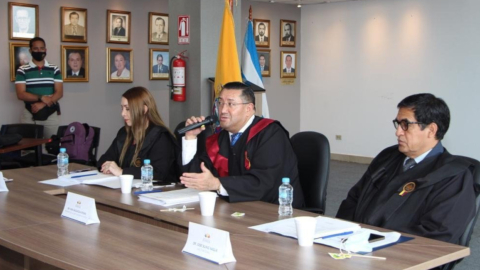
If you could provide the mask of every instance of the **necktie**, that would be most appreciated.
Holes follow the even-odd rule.
[[[73,35],[76,35],[77,34],[76,30],[76,26],[74,26],[73,29]]]
[[[403,166],[403,171],[405,171],[411,168],[416,165],[416,161],[414,159],[408,158]]]
[[[234,145],[239,138],[242,134],[240,131],[239,133],[233,134],[231,136],[231,146],[235,146]]]

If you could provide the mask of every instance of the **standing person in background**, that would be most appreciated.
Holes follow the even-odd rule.
[[[50,64],[45,58],[47,53],[46,44],[44,40],[39,37],[34,37],[29,43],[32,59],[28,65],[20,66],[17,71],[15,83],[17,98],[25,102],[25,107],[21,119],[21,123],[28,123],[44,125],[44,137],[48,138],[57,133],[59,123],[60,107],[58,102],[63,96],[63,83],[60,69],[55,65]]]
[[[112,174],[118,176],[124,174],[132,174],[138,180],[141,176],[141,169],[144,159],[150,159],[153,167],[154,175],[154,179],[167,182],[178,182],[177,174],[178,170],[176,159],[178,148],[177,142],[170,130],[165,125],[158,112],[154,98],[146,88],[142,87],[135,87],[128,90],[122,95],[121,104],[122,109],[121,113],[126,125],[119,130],[116,137],[107,151],[98,161],[100,171],[107,174]]]

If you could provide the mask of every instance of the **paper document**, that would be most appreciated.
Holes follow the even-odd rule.
[[[97,171],[85,171],[87,172],[75,173],[71,174],[54,179],[42,181],[40,183],[59,186],[65,187],[68,186],[81,184],[94,185],[99,185],[107,187],[114,189],[118,189],[122,187],[121,186],[119,177],[113,175],[105,174],[101,173]]]
[[[360,229],[360,227],[358,224],[350,222],[332,218],[322,216],[318,216],[316,224],[315,237],[316,238],[348,232],[353,232]],[[290,218],[273,222],[250,227],[248,228],[254,229],[260,231],[271,233],[276,233],[288,237],[297,238],[296,226],[295,223],[294,218]]]
[[[183,204],[187,203],[198,202],[199,198],[198,193],[202,191],[189,188],[184,189],[171,191],[154,193],[144,194],[139,195],[139,201],[150,203],[163,206],[169,206],[179,204]]]

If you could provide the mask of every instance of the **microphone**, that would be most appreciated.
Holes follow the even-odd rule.
[[[189,125],[183,128],[178,130],[178,134],[182,135],[189,131],[197,128],[202,126],[203,125],[211,125],[218,121],[218,117],[215,115],[210,115],[212,116],[207,116],[204,121],[203,121]]]

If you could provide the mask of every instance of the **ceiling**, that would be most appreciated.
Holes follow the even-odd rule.
[[[300,4],[304,5],[313,4],[324,4],[336,2],[359,1],[357,0],[273,0],[274,3],[277,4],[292,4],[296,5]],[[271,0],[252,0],[250,1],[259,2],[271,2],[273,1]]]

